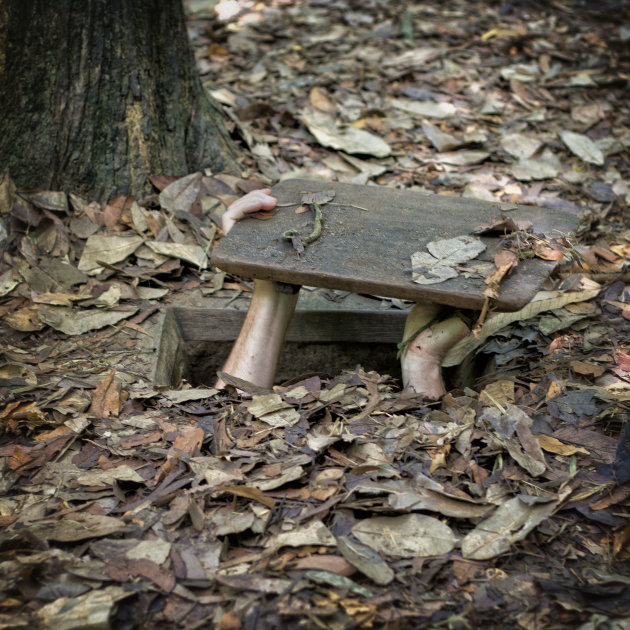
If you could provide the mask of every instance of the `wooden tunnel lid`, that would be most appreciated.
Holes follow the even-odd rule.
[[[488,225],[502,215],[531,222],[533,233],[550,238],[573,234],[579,220],[571,212],[541,207],[495,203],[468,198],[429,194],[380,186],[363,186],[324,181],[300,180],[285,180],[271,189],[280,206],[274,216],[267,220],[248,219],[240,221],[214,249],[211,262],[221,269],[244,277],[263,279],[413,300],[417,302],[428,301],[469,309],[480,309],[484,302],[484,277],[456,277],[437,284],[422,285],[412,282],[411,255],[417,251],[426,251],[427,242],[471,234],[479,227]],[[557,263],[536,258],[521,260],[515,271],[501,282],[498,300],[494,300],[493,309],[499,311],[516,311],[531,300]],[[334,200],[322,206],[323,224],[321,236],[298,255],[290,242],[282,237],[284,231],[294,229],[304,236],[311,232],[313,220],[312,211],[297,213],[303,192],[335,191]],[[500,243],[500,236],[485,237],[481,239],[488,247],[476,260],[491,261]]]

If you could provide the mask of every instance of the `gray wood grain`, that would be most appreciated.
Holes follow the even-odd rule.
[[[421,301],[425,300],[465,308],[480,309],[484,302],[484,279],[460,277],[435,285],[418,285],[411,281],[411,253],[425,251],[427,242],[471,233],[478,227],[489,224],[501,214],[531,221],[534,233],[555,236],[572,233],[577,227],[577,217],[569,212],[539,207],[495,204],[469,198],[422,194],[412,191],[376,186],[360,186],[330,182],[299,180],[287,180],[272,188],[281,206],[271,220],[246,219],[239,222],[215,248],[212,255],[213,264],[226,271],[243,276]],[[515,272],[501,283],[500,294],[492,307],[499,311],[517,311],[531,300],[557,263],[537,259],[523,260]],[[323,205],[324,222],[322,236],[299,256],[281,235],[285,230],[295,229],[305,236],[311,231],[312,213],[295,214],[302,192],[335,190],[334,204]],[[489,248],[478,258],[490,261],[499,244],[499,237],[482,238]]]

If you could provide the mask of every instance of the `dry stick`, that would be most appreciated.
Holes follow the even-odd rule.
[[[475,337],[478,336],[485,321],[489,308],[490,302],[490,298],[487,296],[483,305],[482,309],[476,324],[475,325],[472,332]]]

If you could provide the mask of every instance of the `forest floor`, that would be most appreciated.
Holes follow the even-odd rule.
[[[118,198],[103,206],[80,199],[70,191],[16,192],[6,175],[0,183],[0,217],[11,229],[9,247],[0,263],[0,628],[314,628],[484,628],[630,630],[630,291],[628,263],[630,259],[630,12],[623,2],[409,2],[330,0],[260,2],[189,0],[190,32],[200,71],[246,155],[240,177],[209,173],[153,178],[156,194],[141,200]],[[532,248],[531,256],[563,260],[549,285],[547,307],[507,320],[488,319],[465,360],[473,372],[436,404],[402,392],[400,382],[365,365],[333,375],[319,374],[246,395],[201,384],[158,387],[150,380],[160,317],[167,306],[217,300],[223,306],[245,303],[252,283],[212,268],[206,255],[221,235],[220,214],[230,202],[250,190],[290,177],[395,187],[426,193],[548,207],[580,217],[580,233]],[[394,311],[410,307],[401,300],[363,296],[378,308]],[[354,297],[330,290],[321,298],[339,303]]]

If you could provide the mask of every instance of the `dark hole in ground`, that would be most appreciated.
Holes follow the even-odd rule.
[[[396,358],[397,349],[395,344],[338,342],[339,343],[307,343],[285,342],[278,367],[276,378],[277,383],[298,380],[302,377],[317,374],[323,377],[334,377],[344,370],[353,369],[358,365],[369,371],[373,370],[382,375],[387,374],[397,379],[401,379],[400,361]],[[212,386],[231,348],[232,342],[205,342],[189,344],[187,348],[188,373],[186,378],[191,384]]]
[[[345,370],[352,370],[358,365],[369,371],[373,370],[400,379],[401,375],[396,344],[401,340],[406,316],[405,311],[307,310],[297,310],[288,331],[277,372],[277,382],[290,381],[306,375],[336,376]],[[194,385],[212,385],[240,330],[246,312],[233,309],[172,307],[165,315],[160,337],[154,375],[155,384],[161,386],[176,386],[183,378]]]
[[[322,377],[333,377],[360,366],[365,370],[391,376],[402,384],[400,362],[397,356],[397,344],[402,340],[406,311],[310,310],[296,310],[287,334],[277,371],[276,384],[294,381],[316,374]],[[243,310],[215,308],[171,307],[166,312],[161,331],[154,371],[154,383],[158,386],[175,387],[184,379],[194,386],[214,384],[217,372],[223,365],[240,330],[245,314]],[[448,388],[471,386],[480,366],[467,363],[460,367],[442,370]]]

